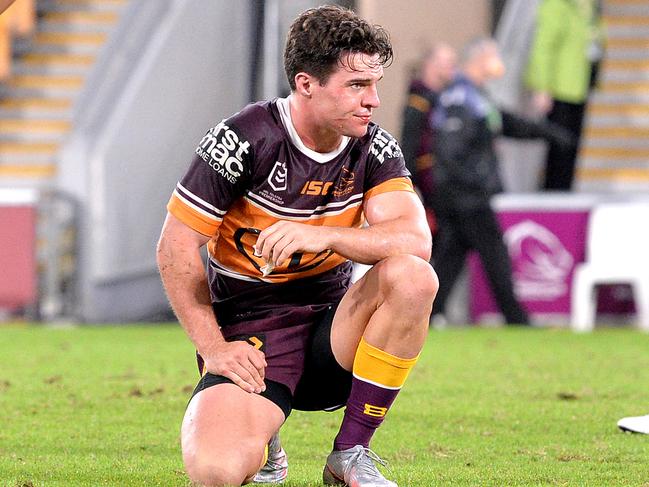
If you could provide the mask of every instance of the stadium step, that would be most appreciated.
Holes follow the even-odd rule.
[[[59,147],[59,144],[50,142],[17,142],[13,141],[7,142],[0,141],[0,161],[4,162],[21,159],[26,159],[23,156],[39,158],[52,158],[56,153]]]
[[[102,45],[107,41],[107,33],[101,32],[79,32],[57,31],[51,31],[49,32],[38,32],[34,37],[32,44],[32,52],[37,53],[65,53],[88,54],[97,54]]]
[[[89,67],[95,62],[95,56],[89,55],[84,55],[68,53],[61,54],[53,53],[30,53],[22,57],[21,61],[26,65],[32,66],[49,65],[78,66]]]
[[[45,119],[50,118],[67,119],[71,118],[72,98],[37,97],[18,98],[16,97],[8,99],[0,100],[0,117],[5,118],[40,118]]]
[[[33,142],[0,141],[0,174],[10,175],[14,177],[21,175],[28,177],[53,175],[55,172],[55,158],[61,144],[55,142]]]
[[[640,95],[641,94],[646,94],[649,87],[649,79],[644,80],[635,81],[615,80],[603,81],[600,88],[603,92],[612,93],[620,93]],[[642,76],[648,76],[644,73],[641,73]]]
[[[649,103],[649,92],[643,93],[612,92],[602,90],[600,87],[591,97],[591,102],[593,106],[599,104],[630,104],[637,103],[644,104]]]
[[[79,76],[42,74],[28,74],[13,76],[6,84],[11,88],[40,89],[62,89],[77,90],[83,86],[83,77]]]
[[[31,53],[22,57],[21,60],[16,62],[13,67],[13,73],[17,75],[36,74],[71,75],[82,75],[86,74],[95,61],[96,57],[94,54],[54,53]]]
[[[649,38],[637,37],[620,37],[616,38],[610,39],[607,42],[607,48],[609,51],[619,49],[643,49],[649,47]]]
[[[577,168],[577,177],[581,180],[587,181],[589,190],[593,192],[604,192],[608,193],[613,192],[638,193],[646,192],[646,189],[649,184],[649,170],[645,169],[621,168],[615,168],[611,167],[599,168],[589,166]]]
[[[649,3],[645,0],[605,0],[604,5],[604,19],[608,36],[605,60],[602,64],[599,84],[589,103],[580,153],[577,175],[580,189],[588,191],[614,190],[649,191]]]
[[[27,131],[48,132],[60,132],[69,130],[70,126],[70,122],[63,120],[48,120],[26,119],[17,119],[13,120],[9,119],[0,119],[0,132],[8,133],[9,132],[14,132],[18,133]]]
[[[622,103],[607,104],[599,103],[597,104],[593,104],[589,109],[591,115],[626,114],[644,116],[649,116],[649,105],[642,104]]]
[[[46,187],[55,175],[57,155],[66,138],[73,128],[72,116],[75,102],[97,58],[99,52],[119,20],[121,12],[128,4],[128,0],[41,0],[37,3],[38,17],[36,31],[15,60],[11,76],[0,88],[0,186],[12,185]]]
[[[50,12],[43,15],[44,22],[56,24],[73,24],[90,25],[111,26],[118,20],[119,16],[117,12],[111,11],[94,11],[73,10],[67,11]]]
[[[46,98],[58,98],[63,97],[74,98],[83,86],[84,77],[80,75],[60,75],[46,73],[48,74],[15,74],[8,80],[2,88],[3,99],[8,100],[15,98],[37,97]]]
[[[102,33],[110,31],[113,27],[117,20],[117,15],[112,12],[88,12],[71,11],[67,12],[57,12],[43,15],[40,25],[41,32],[58,32],[64,29],[71,32],[86,33]]]
[[[39,180],[48,179],[56,175],[56,165],[53,163],[44,163],[10,164],[1,163],[0,166],[0,176],[3,180],[4,186],[31,186]]]
[[[70,131],[71,124],[68,120],[46,119],[35,119],[31,118],[25,119],[18,119],[0,118],[0,140],[15,141],[61,141],[65,135]]]
[[[627,126],[614,125],[610,126],[591,126],[586,129],[585,133],[588,138],[601,138],[632,139],[649,140],[649,126],[641,127],[643,126]]]
[[[640,165],[644,165],[647,159],[649,159],[649,147],[631,147],[627,145],[620,147],[611,146],[597,147],[592,145],[588,145],[583,150],[584,157],[589,157],[595,159],[603,159],[610,160],[613,164],[616,160],[635,161]]]
[[[618,37],[607,40],[607,57],[609,60],[628,59],[646,60],[647,54],[647,49],[649,49],[649,37]]]
[[[39,12],[63,12],[83,9],[87,11],[108,11],[113,12],[124,7],[128,2],[128,0],[39,0],[38,7]]]

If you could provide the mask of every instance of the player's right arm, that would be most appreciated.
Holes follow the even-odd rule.
[[[220,330],[213,311],[209,289],[200,252],[201,248],[208,242],[209,238],[194,230],[171,214],[167,214],[157,247],[157,261],[163,284],[173,309],[182,326],[204,361],[206,370],[214,374],[225,376],[246,391],[258,393],[265,389],[263,380],[266,364],[263,352],[242,341],[226,342]]]

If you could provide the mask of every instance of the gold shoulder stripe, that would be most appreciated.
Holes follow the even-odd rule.
[[[413,185],[409,178],[403,177],[388,180],[372,188],[366,192],[364,197],[365,201],[374,196],[383,193],[395,191],[403,191],[414,192]]]
[[[221,222],[208,219],[208,218],[183,203],[179,198],[174,195],[173,194],[167,205],[167,210],[173,215],[194,230],[208,237],[213,237],[217,232]]]

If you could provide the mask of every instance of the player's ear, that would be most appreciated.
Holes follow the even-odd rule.
[[[316,81],[312,76],[304,72],[301,72],[296,74],[295,78],[296,92],[300,95],[310,98],[312,95],[313,86]]]

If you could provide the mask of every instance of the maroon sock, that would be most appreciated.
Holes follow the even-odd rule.
[[[351,390],[344,416],[339,432],[334,441],[334,450],[345,450],[358,445],[368,447],[373,434],[383,421],[385,415],[399,392],[399,389],[387,389],[353,377]]]
[[[334,441],[334,450],[344,450],[360,445],[367,448],[374,433],[383,421],[386,414],[407,378],[408,374],[417,361],[418,356],[413,358],[400,358],[368,344],[362,336],[354,358],[352,385],[343,420],[339,432]]]

